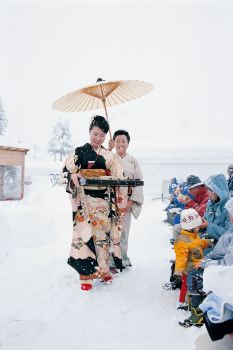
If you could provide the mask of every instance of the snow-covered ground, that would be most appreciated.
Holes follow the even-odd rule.
[[[159,200],[152,200],[153,194],[147,194],[144,207],[140,218],[132,223],[129,254],[134,266],[116,277],[112,285],[101,285],[96,282],[95,287],[91,292],[81,292],[77,273],[66,264],[72,233],[71,211],[68,196],[61,186],[52,187],[48,176],[34,176],[31,185],[25,187],[25,198],[19,201],[0,202],[0,220],[1,224],[0,249],[0,298],[1,302],[0,323],[0,350],[70,350],[77,349],[116,350],[120,349],[135,350],[154,349],[161,350],[168,349],[191,350],[195,349],[195,339],[205,331],[204,327],[200,329],[196,328],[184,329],[178,325],[177,320],[187,316],[176,310],[178,291],[164,291],[161,286],[168,280],[170,270],[169,260],[174,256],[169,242],[170,228],[162,222],[165,217],[165,204]]]

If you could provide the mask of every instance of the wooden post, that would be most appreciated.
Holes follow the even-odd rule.
[[[3,186],[4,182],[4,166],[0,165],[0,200],[4,200]]]

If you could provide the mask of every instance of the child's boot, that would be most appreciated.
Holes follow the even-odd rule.
[[[201,327],[204,323],[204,319],[202,310],[198,308],[200,307],[199,306],[205,298],[206,297],[198,293],[190,293],[189,295],[191,316],[187,319],[186,318],[183,322],[179,322],[180,325],[187,328],[193,326]]]

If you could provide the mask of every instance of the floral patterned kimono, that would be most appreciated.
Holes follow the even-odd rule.
[[[116,188],[116,190],[100,186],[83,186],[75,187],[71,178],[71,174],[80,172],[84,169],[101,169],[107,174],[119,178],[123,178],[123,172],[119,163],[114,157],[112,153],[101,146],[97,153],[88,142],[84,146],[76,148],[75,153],[71,155],[66,159],[63,171],[63,181],[66,185],[66,191],[70,193],[73,215],[73,236],[70,255],[68,262],[79,274],[81,280],[90,280],[96,278],[101,278],[109,274],[109,266],[110,248],[112,249],[113,257],[116,265],[120,270],[122,267],[122,261],[120,244],[122,225],[127,202],[127,188]]]

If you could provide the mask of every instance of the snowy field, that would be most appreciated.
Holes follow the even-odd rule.
[[[72,233],[71,211],[68,196],[61,186],[52,187],[48,176],[41,170],[40,176],[33,175],[31,185],[25,187],[25,198],[21,201],[0,202],[1,241],[0,246],[0,297],[1,301],[0,324],[0,350],[77,350],[81,349],[112,350],[124,349],[131,350],[153,349],[162,350],[167,349],[194,350],[197,336],[205,332],[204,327],[200,329],[196,328],[184,329],[177,324],[187,316],[176,309],[178,291],[164,291],[161,286],[168,280],[170,269],[169,260],[174,256],[169,242],[170,228],[162,222],[165,217],[164,207],[167,205],[159,200],[153,200],[153,182],[151,178],[145,188],[146,198],[144,207],[140,218],[132,223],[129,255],[133,263],[133,267],[115,278],[112,285],[101,285],[96,282],[95,287],[91,292],[81,292],[77,273],[66,264]],[[225,163],[219,166],[225,171]],[[158,186],[158,191],[162,182],[161,177]]]

